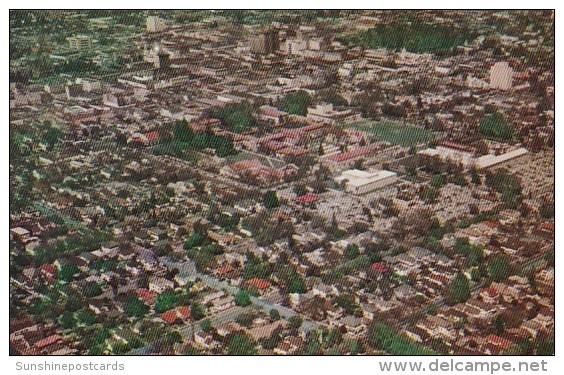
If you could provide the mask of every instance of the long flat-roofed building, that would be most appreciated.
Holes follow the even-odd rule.
[[[498,155],[489,154],[480,157],[476,159],[475,164],[478,169],[495,169],[506,166],[517,161],[522,160],[528,157],[528,151],[524,148],[520,148]]]
[[[338,183],[345,182],[345,190],[351,193],[359,195],[366,194],[375,190],[391,185],[397,181],[397,174],[393,172],[384,170],[362,171],[363,170],[352,169],[344,172],[334,180]]]

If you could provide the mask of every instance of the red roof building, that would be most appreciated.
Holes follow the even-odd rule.
[[[189,319],[191,315],[191,310],[186,306],[180,306],[162,313],[160,316],[165,322],[171,325],[179,321],[185,321]]]
[[[215,270],[215,274],[219,276],[224,276],[230,273],[235,270],[235,268],[229,264],[226,264],[220,267]]]
[[[263,279],[259,278],[254,278],[247,281],[247,285],[255,288],[261,290],[268,288],[270,285],[271,284],[267,281]]]
[[[135,291],[138,296],[144,303],[148,305],[152,305],[155,301],[157,296],[157,293],[147,290],[149,289],[140,288]]]
[[[383,263],[379,262],[375,262],[370,267],[372,271],[382,274],[387,272],[388,271],[388,267]]]
[[[313,193],[307,193],[303,195],[302,195],[297,198],[300,203],[303,204],[310,204],[315,202],[319,199],[318,195],[317,195]]]
[[[40,350],[49,346],[56,343],[63,341],[63,337],[59,334],[55,334],[43,339],[42,339],[38,341],[34,344],[34,347]]]

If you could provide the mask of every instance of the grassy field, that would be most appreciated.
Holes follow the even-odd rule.
[[[371,135],[372,135],[381,140],[407,147],[420,143],[426,143],[434,139],[435,135],[431,130],[399,122],[383,119],[384,120],[376,121],[366,120],[353,124],[353,128],[364,131]]]

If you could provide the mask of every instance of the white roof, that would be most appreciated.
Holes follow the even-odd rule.
[[[499,155],[488,154],[481,157],[476,160],[476,166],[480,168],[487,168],[506,161],[526,154],[529,152],[524,148],[518,148],[518,149]]]
[[[385,179],[390,177],[398,175],[394,172],[383,170],[365,171],[353,169],[345,171],[338,177],[336,179],[337,183],[347,179],[350,186],[361,186]]]

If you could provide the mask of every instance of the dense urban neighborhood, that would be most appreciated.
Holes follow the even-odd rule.
[[[548,355],[554,353],[554,17],[553,11],[100,11],[10,11],[10,243],[9,353],[17,355],[484,355]]]

